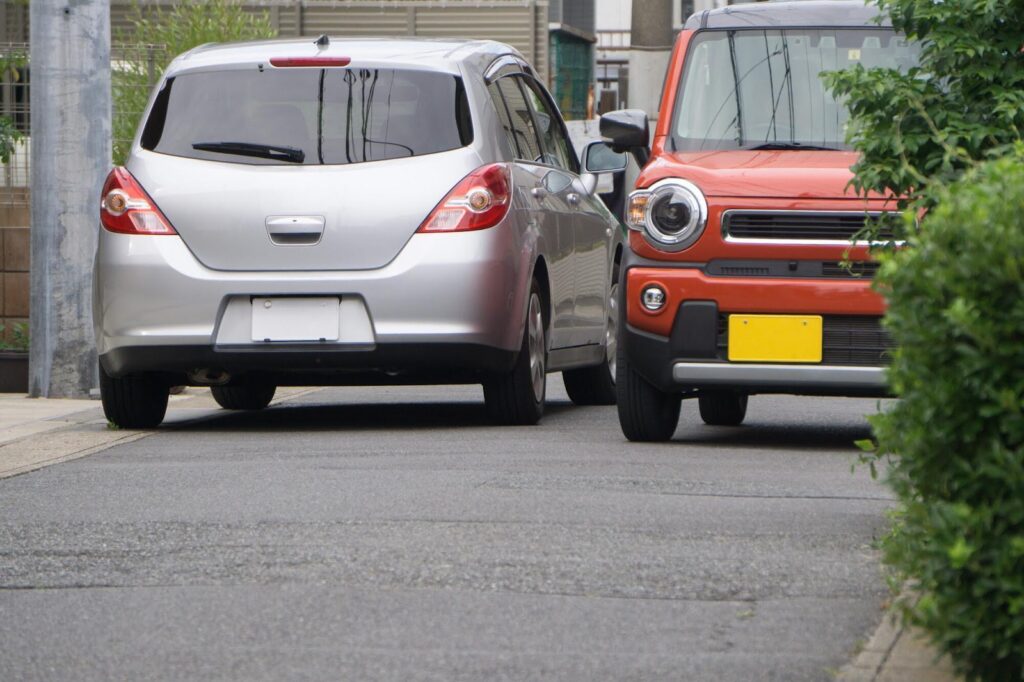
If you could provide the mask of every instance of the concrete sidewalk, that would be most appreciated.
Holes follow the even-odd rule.
[[[0,479],[86,456],[115,446],[144,438],[159,432],[155,430],[136,431],[109,428],[98,400],[67,400],[31,399],[21,394],[0,394]],[[891,615],[886,614],[870,640],[854,659],[838,673],[838,679],[850,682],[952,682],[958,679],[953,675],[948,659],[938,659],[937,653],[915,632],[905,627]],[[188,421],[219,414],[219,408],[207,389],[190,388],[180,395],[171,396],[166,423]],[[280,388],[273,403],[286,401],[321,389],[299,388]]]
[[[123,430],[109,427],[99,401],[86,399],[80,400],[28,398],[25,394],[0,394],[0,479],[89,455],[117,445],[141,439],[158,432],[154,430]],[[219,410],[208,389],[189,388],[179,395],[171,395],[165,424],[173,423],[217,414]],[[272,403],[279,403],[319,389],[301,388],[281,388]]]
[[[927,641],[922,632],[905,626],[897,615],[887,613],[869,641],[851,663],[840,671],[838,678],[844,682],[955,682],[960,679],[953,672],[948,656],[939,657],[938,653]]]

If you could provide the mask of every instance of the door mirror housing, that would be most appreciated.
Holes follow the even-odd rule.
[[[609,145],[600,139],[589,143],[585,147],[583,153],[583,167],[586,172],[595,174],[624,172],[627,165],[627,157],[625,153],[613,151]]]
[[[600,117],[600,131],[602,136],[614,152],[632,154],[641,167],[645,165],[650,155],[650,138],[648,118],[644,111],[636,109],[611,111]]]
[[[597,189],[599,179],[598,175],[588,172],[583,172],[573,184],[575,188],[583,194],[590,196],[594,194]]]

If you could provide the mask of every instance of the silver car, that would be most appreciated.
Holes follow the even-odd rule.
[[[585,148],[588,169],[583,171],[553,100],[520,54],[508,45],[487,41],[347,40],[318,38],[199,47],[175,59],[154,91],[125,166],[113,169],[102,192],[100,236],[94,274],[94,315],[103,405],[108,420],[121,427],[147,428],[162,422],[172,385],[211,386],[216,401],[227,409],[260,409],[269,404],[278,385],[481,383],[488,411],[499,424],[535,424],[543,413],[547,372],[560,371],[575,404],[614,403],[615,289],[623,229],[595,194],[598,171],[619,171],[625,163],[599,142]]]

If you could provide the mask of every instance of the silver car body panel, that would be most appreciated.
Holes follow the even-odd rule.
[[[255,352],[266,345],[253,338],[253,300],[289,296],[337,298],[340,325],[336,339],[324,339],[317,348],[364,350],[392,344],[473,344],[514,354],[520,348],[531,277],[543,271],[549,296],[550,372],[602,358],[613,255],[622,239],[621,226],[596,196],[583,192],[577,175],[551,166],[514,160],[484,82],[484,71],[502,55],[522,56],[508,45],[487,41],[333,40],[327,50],[317,50],[312,41],[288,40],[198,48],[175,59],[154,92],[171,76],[200,69],[251,68],[276,56],[348,55],[353,63],[405,69],[431,69],[462,76],[474,131],[471,145],[447,152],[340,166],[292,166],[235,164],[170,156],[142,149],[138,134],[126,165],[181,236],[122,235],[101,229],[95,269],[94,318],[99,356],[123,349],[207,346],[213,350],[244,347]],[[482,231],[424,235],[415,231],[447,192],[472,169],[494,162],[508,162],[512,178],[512,207],[499,225]],[[286,236],[293,217],[299,242]]]
[[[475,150],[464,148],[406,159],[358,163],[341,166],[300,166],[252,165],[176,157],[142,150],[133,155],[126,167],[149,193],[190,249],[203,264],[215,270],[332,270],[375,269],[388,264],[399,252],[436,205],[461,179],[483,163]],[[324,218],[322,237],[306,248],[283,248],[268,235],[267,219],[287,215]]]

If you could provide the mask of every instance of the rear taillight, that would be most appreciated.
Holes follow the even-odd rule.
[[[112,232],[128,234],[161,235],[173,235],[177,233],[160,210],[131,174],[124,167],[115,167],[109,174],[103,187],[100,214],[101,222],[106,229]]]
[[[422,233],[468,231],[490,228],[498,224],[507,214],[511,201],[511,184],[508,167],[504,164],[492,164],[478,168],[460,181],[436,207],[420,227],[418,231]]]

